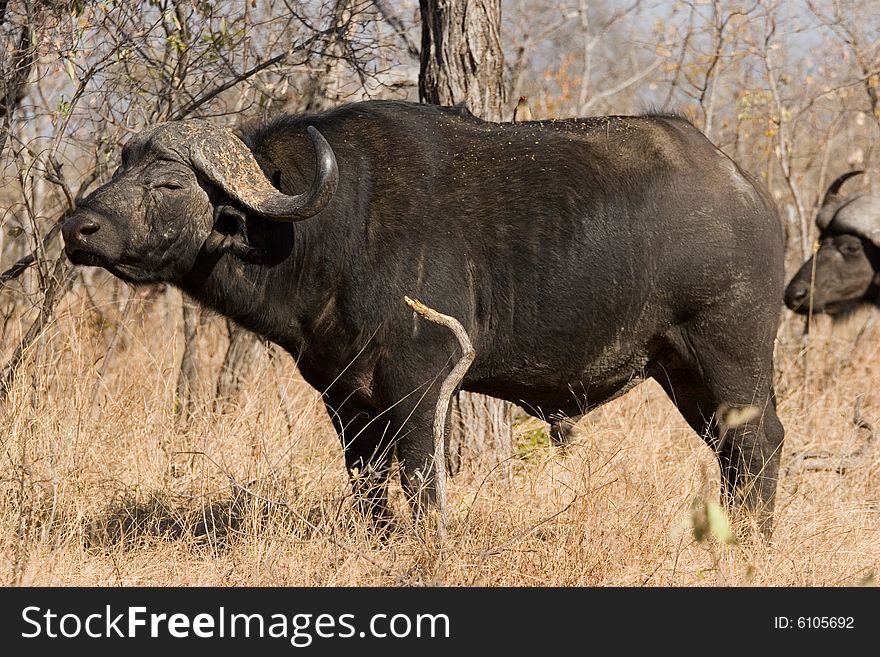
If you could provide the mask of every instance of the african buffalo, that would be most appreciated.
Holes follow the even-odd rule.
[[[101,266],[131,284],[164,281],[290,351],[306,381],[319,390],[342,443],[355,490],[378,518],[386,514],[385,488],[393,454],[401,464],[402,484],[417,508],[435,502],[431,471],[432,419],[440,385],[461,354],[449,330],[423,321],[403,303],[406,294],[462,321],[477,355],[460,388],[509,400],[548,420],[581,414],[651,377],[660,384],[695,431],[716,451],[722,472],[724,500],[753,512],[765,531],[769,531],[783,434],[772,387],[773,351],[783,288],[783,234],[775,209],[765,190],[683,118],[656,114],[492,124],[455,109],[392,101],[369,101],[310,116],[282,116],[236,134],[198,119],[160,124],[133,137],[122,150],[122,165],[112,180],[92,193],[62,227],[67,254],[74,263]],[[736,414],[743,422],[726,422],[724,409],[754,408],[759,412]]]
[[[818,251],[801,266],[786,288],[785,303],[792,310],[801,314],[815,313],[840,314],[863,303],[880,301],[880,197],[863,194],[844,196],[840,193],[841,184],[864,171],[850,171],[838,177],[828,188],[816,220],[819,231]]]

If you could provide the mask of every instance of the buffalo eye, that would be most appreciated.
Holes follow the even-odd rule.
[[[181,189],[185,186],[177,181],[171,180],[165,180],[161,181],[150,183],[149,188],[152,189],[162,189],[177,190]]]
[[[848,256],[854,256],[859,254],[863,251],[861,244],[857,243],[850,243],[852,242],[840,245],[839,249],[843,255]]]

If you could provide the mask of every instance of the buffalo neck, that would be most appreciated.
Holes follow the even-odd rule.
[[[332,293],[320,280],[332,280],[333,272],[327,271],[331,259],[325,257],[327,236],[322,234],[322,221],[317,217],[295,224],[272,223],[263,240],[266,246],[265,257],[251,263],[232,254],[212,255],[202,250],[193,268],[179,283],[180,289],[197,301],[267,339],[277,343],[295,355],[301,352],[309,337],[309,319],[326,306]]]

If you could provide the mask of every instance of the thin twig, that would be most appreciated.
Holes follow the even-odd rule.
[[[194,100],[188,105],[174,114],[171,120],[179,120],[185,118],[197,109],[214,98],[221,93],[244,81],[263,70],[286,59],[289,53],[282,53],[253,67],[247,71],[218,86]]]
[[[179,421],[186,427],[193,417],[194,399],[198,387],[199,371],[198,366],[199,362],[197,341],[200,323],[200,312],[198,307],[184,296],[182,306],[184,347],[176,386],[176,395],[175,412]]]
[[[41,248],[21,258],[9,268],[0,274],[0,285],[4,284],[17,278],[37,261],[37,251],[47,252],[69,214],[84,197],[87,190],[95,180],[100,177],[100,168],[96,168],[84,179],[75,196],[71,196],[71,192],[63,177],[60,164],[53,159],[52,165],[56,172],[46,176],[47,181],[61,186],[68,201],[69,209],[61,214],[53,223],[42,239]]]
[[[584,115],[596,104],[601,100],[625,90],[648,75],[663,63],[665,59],[659,56],[655,61],[618,84],[603,91],[593,96],[581,105],[579,111],[580,115]]]
[[[402,20],[386,4],[383,0],[373,0],[373,4],[385,20],[394,31],[396,36],[402,41],[408,54],[417,61],[420,59],[420,50],[410,37]]]
[[[71,285],[75,268],[67,258],[63,251],[56,260],[52,276],[48,282],[44,298],[38,315],[0,373],[0,403],[5,400],[12,386],[18,366],[21,362],[27,349],[39,336],[52,317],[56,306]]]
[[[31,253],[19,259],[19,260],[0,275],[0,284],[4,284],[15,279],[23,273],[36,261],[36,257],[35,253]],[[42,244],[43,250],[47,250],[52,241],[60,230],[62,223],[57,221],[49,230],[43,238]]]
[[[115,349],[119,341],[120,336],[126,324],[132,308],[134,304],[132,299],[133,293],[129,290],[120,318],[116,324],[114,332],[109,345],[105,351],[97,379],[94,384],[90,398],[89,406],[93,420],[99,417],[100,413],[100,407],[96,402],[101,386],[105,382],[107,370]]]

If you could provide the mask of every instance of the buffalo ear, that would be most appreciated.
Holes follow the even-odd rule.
[[[249,261],[259,259],[259,251],[249,244],[247,229],[247,220],[245,214],[236,207],[228,205],[219,205],[214,212],[214,227],[205,242],[205,251],[210,254],[222,255],[228,253]]]

